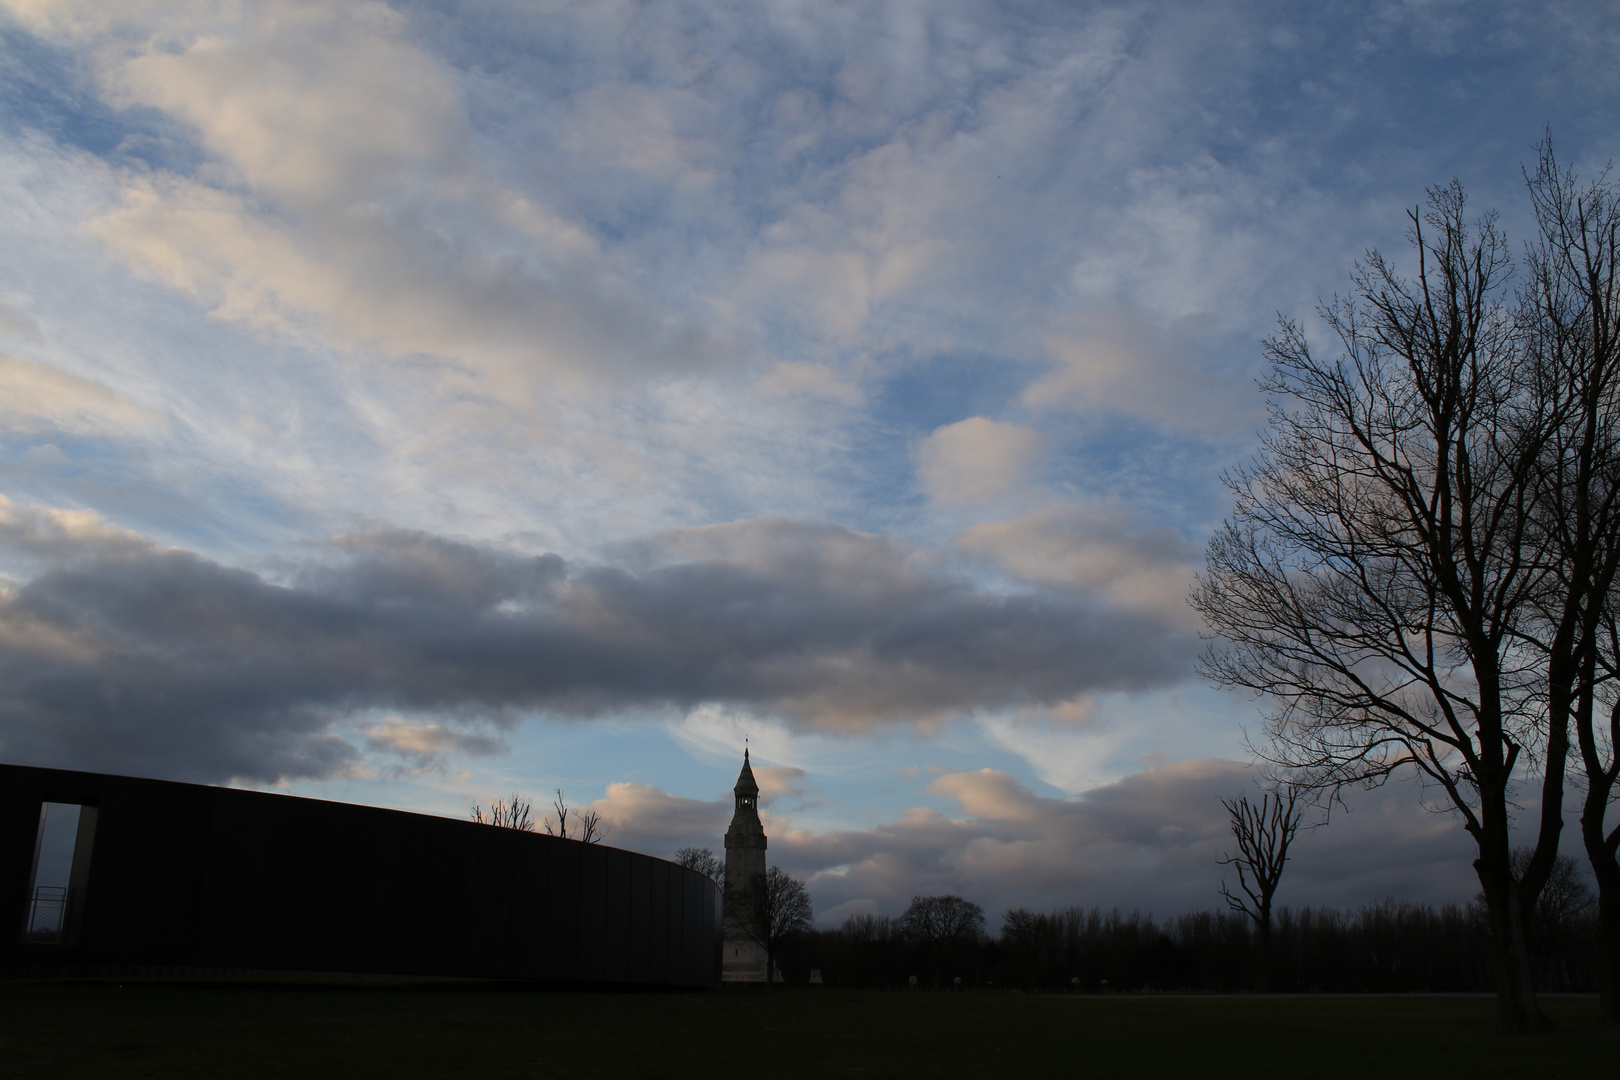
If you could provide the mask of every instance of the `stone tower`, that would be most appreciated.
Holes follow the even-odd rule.
[[[726,861],[724,902],[725,923],[722,980],[728,982],[766,982],[766,952],[753,933],[739,896],[754,880],[765,875],[767,841],[758,813],[759,789],[752,772],[748,753],[745,749],[745,759],[734,789],[735,807],[733,819],[725,835]]]

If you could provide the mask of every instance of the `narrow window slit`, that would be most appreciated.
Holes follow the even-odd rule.
[[[32,871],[29,884],[26,920],[22,936],[23,942],[41,944],[72,944],[78,941],[84,913],[97,811],[95,807],[69,803],[45,802],[41,806]]]

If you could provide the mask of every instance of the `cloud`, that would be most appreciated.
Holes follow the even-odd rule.
[[[279,0],[240,9],[230,6],[167,20],[156,10],[133,11],[117,29],[93,20],[35,19],[43,30],[94,41],[105,96],[118,107],[158,110],[195,135],[205,161],[187,174],[166,169],[113,169],[118,195],[85,228],[137,272],[176,291],[214,316],[251,330],[405,361],[401,374],[423,369],[422,389],[446,399],[476,398],[528,414],[561,388],[591,388],[623,381],[718,370],[736,361],[737,350],[628,282],[584,224],[491,177],[473,141],[464,96],[454,71],[408,38],[406,17],[378,2],[331,5]]]
[[[505,753],[508,747],[504,738],[457,730],[438,724],[416,724],[397,716],[389,716],[378,724],[362,732],[369,747],[413,760],[421,769],[435,764],[448,753],[485,756]]]
[[[1058,505],[1017,519],[973,525],[956,538],[956,548],[966,554],[988,559],[1019,580],[1047,586],[1094,592],[1121,609],[1142,612],[1196,632],[1203,625],[1185,601],[1201,553],[1177,530],[1166,527],[1134,528],[1129,513],[1119,508]]]
[[[1166,727],[1165,718],[1157,702],[1142,695],[1131,695],[1129,702],[1110,707],[1089,695],[1045,709],[1032,708],[979,717],[978,722],[983,733],[997,744],[1020,757],[1041,781],[1069,794],[1080,794],[1141,766],[1142,760],[1127,749],[1141,738],[1145,726]]]
[[[10,304],[0,300],[0,333],[11,334],[26,337],[38,337],[39,327],[36,321],[25,312]]]
[[[616,847],[639,851],[663,858],[672,858],[680,847],[709,847],[724,858],[722,840],[733,810],[731,797],[703,800],[673,795],[654,785],[629,782],[608,783],[605,796],[582,809],[597,811],[609,826],[608,842]]]
[[[795,397],[818,398],[850,406],[865,405],[866,397],[858,386],[846,380],[827,365],[814,363],[781,362],[775,365],[755,384],[756,392],[765,397]]]
[[[793,830],[773,840],[785,866],[807,874],[819,907],[832,911],[870,907],[897,914],[912,894],[954,892],[984,904],[993,914],[1017,904],[1047,907],[1078,903],[1196,907],[1213,888],[1214,862],[1225,826],[1218,815],[1218,794],[1247,785],[1247,772],[1235,762],[1203,760],[1150,770],[1072,800],[1036,796],[1012,777],[995,769],[941,775],[928,785],[929,793],[957,804],[956,815],[919,806],[874,829],[814,835]]]
[[[19,507],[9,498],[0,494],[0,553],[53,565],[67,564],[82,560],[148,556],[159,550],[148,538],[110,522],[91,510],[33,506]]]
[[[1055,363],[1051,371],[1026,389],[1021,401],[1035,410],[1068,409],[1089,413],[1120,413],[1172,427],[1222,434],[1254,428],[1262,419],[1261,403],[1251,383],[1240,375],[1200,371],[1188,355],[1190,341],[1153,329],[1143,317],[1115,308],[1078,316],[1074,330],[1047,336],[1045,344]]]
[[[918,447],[918,479],[934,503],[975,505],[994,502],[1023,488],[1045,448],[1041,434],[1033,429],[980,417],[975,417],[935,429]]]
[[[822,925],[837,925],[845,914],[867,910],[898,915],[913,894],[954,893],[984,904],[994,930],[1002,912],[1017,905],[1049,910],[1072,905],[1137,908],[1163,916],[1219,906],[1220,858],[1232,847],[1227,817],[1219,799],[1255,791],[1251,769],[1238,762],[1206,758],[1153,767],[1068,799],[1040,796],[995,768],[941,775],[928,784],[928,794],[954,805],[954,813],[916,806],[873,828],[814,833],[793,827],[790,817],[771,815],[767,821],[771,861],[807,880]],[[1373,792],[1353,792],[1325,827],[1305,830],[1296,841],[1277,901],[1292,906],[1361,904],[1393,896],[1423,902],[1464,901],[1474,890],[1468,838],[1454,819],[1425,811],[1413,785],[1396,782]],[[614,843],[661,855],[687,844],[715,847],[730,816],[729,800],[678,799],[650,785],[614,784],[594,806],[615,824]]]
[[[773,801],[784,797],[799,800],[800,807],[806,804],[808,794],[805,770],[796,767],[759,765],[751,767],[761,791],[761,806],[769,806]],[[818,802],[812,799],[808,802]]]
[[[744,522],[653,537],[627,565],[576,564],[400,530],[341,536],[283,564],[276,580],[181,551],[92,537],[65,559],[0,597],[0,674],[9,689],[0,709],[0,753],[9,759],[202,779],[307,777],[349,767],[360,752],[335,732],[341,718],[369,708],[444,716],[444,722],[512,724],[529,713],[573,718],[730,704],[810,729],[859,732],[890,724],[927,722],[977,709],[1068,701],[1090,690],[1160,686],[1184,677],[1194,641],[1131,616],[1105,616],[1078,598],[990,595],[918,564],[885,538],[781,521]]]
[[[116,104],[149,106],[170,113],[197,129],[207,147],[262,193],[308,206],[347,202],[415,178],[412,174],[440,172],[451,155],[465,151],[466,124],[459,95],[439,64],[401,38],[403,18],[384,5],[361,1],[336,8],[322,4],[276,2],[258,5],[244,20],[182,34],[191,39],[179,48],[148,48],[107,69],[106,77]]]
[[[168,426],[167,417],[143,407],[107,386],[66,373],[44,364],[0,353],[0,428],[10,431],[31,433],[55,429],[76,434],[143,433]]]

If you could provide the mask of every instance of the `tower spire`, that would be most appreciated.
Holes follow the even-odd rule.
[[[745,758],[734,791],[736,799],[736,811],[739,816],[747,809],[753,816],[753,820],[757,828],[757,803],[759,788],[752,772],[749,753],[745,747]],[[740,817],[734,816],[733,823],[734,828],[738,824]]]
[[[725,920],[725,958],[721,977],[726,981],[766,981],[768,974],[757,931],[751,924],[753,917],[747,898],[765,880],[767,839],[758,812],[759,787],[751,768],[750,753],[745,740],[745,756],[734,788],[735,808],[731,824],[725,835],[726,869],[724,900]]]

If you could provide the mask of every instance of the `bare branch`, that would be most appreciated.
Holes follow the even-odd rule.
[[[532,802],[521,799],[518,793],[514,792],[506,801],[498,798],[492,800],[490,808],[486,811],[476,802],[471,806],[469,817],[475,822],[522,831],[534,831],[535,824],[532,818]]]

